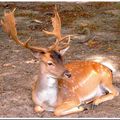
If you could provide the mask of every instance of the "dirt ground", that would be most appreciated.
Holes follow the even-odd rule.
[[[49,37],[43,34],[42,30],[45,29],[51,30],[51,17],[55,4],[59,5],[59,11],[62,21],[62,30],[63,34],[74,34],[78,36],[71,40],[71,46],[69,50],[66,54],[64,58],[65,59],[65,63],[74,59],[83,60],[87,59],[88,57],[95,56],[100,56],[102,55],[109,60],[111,60],[113,65],[115,69],[113,82],[119,91],[120,89],[120,73],[119,75],[120,67],[120,3],[116,2],[116,3],[81,3],[80,2],[74,3],[30,3],[10,3],[0,3],[0,18],[2,17],[4,10],[12,9],[15,7],[17,8],[15,14],[16,19],[19,38],[25,40],[30,36],[32,37],[31,45],[32,44],[39,46],[49,46],[54,41],[54,37]],[[12,40],[10,40],[6,34],[2,32],[1,25],[0,27],[0,117],[27,117],[25,118],[34,117],[40,118],[43,117],[45,118],[50,117],[55,117],[53,113],[49,112],[35,113],[33,109],[34,105],[31,98],[31,87],[34,80],[39,71],[39,62],[34,58],[29,50],[25,49],[20,46],[15,44]],[[113,117],[115,118],[120,117],[120,94],[119,96],[110,101],[105,102],[103,103],[93,110],[88,110],[75,114],[68,115],[62,117],[69,118],[77,118],[94,117],[92,118],[101,117],[106,117],[108,118]],[[87,38],[86,32],[81,34],[81,31],[85,28],[89,28],[90,34],[94,36],[89,39],[85,42],[84,42]],[[36,24],[35,18],[41,22]]]

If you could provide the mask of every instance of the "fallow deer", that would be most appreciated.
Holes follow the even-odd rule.
[[[35,111],[37,112],[41,112],[45,110],[48,111],[53,111],[56,116],[60,116],[65,115],[72,113],[83,111],[85,107],[81,105],[91,103],[92,102],[93,105],[98,105],[103,102],[109,100],[113,99],[114,97],[119,95],[119,93],[114,87],[112,83],[112,74],[111,70],[107,67],[99,63],[91,61],[82,61],[78,60],[72,61],[71,62],[64,65],[62,57],[64,53],[68,50],[69,47],[70,37],[68,36],[63,37],[61,33],[61,21],[56,8],[54,12],[55,14],[56,15],[52,18],[53,32],[43,31],[47,34],[56,36],[56,42],[51,46],[47,48],[37,47],[29,45],[28,43],[30,39],[23,43],[18,39],[17,32],[15,24],[14,11],[7,13],[4,14],[4,18],[1,21],[2,27],[3,25],[3,30],[17,43],[22,46],[29,49],[34,52],[34,54],[40,61],[40,69],[39,78],[35,83],[34,88],[33,86],[32,97],[33,101],[35,104]],[[67,42],[64,41],[67,39]]]

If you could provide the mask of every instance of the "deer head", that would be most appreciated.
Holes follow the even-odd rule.
[[[49,73],[51,75],[56,78],[65,77],[69,78],[71,75],[68,70],[64,67],[62,55],[63,56],[64,54],[68,49],[69,48],[70,36],[65,36],[64,38],[61,34],[61,21],[59,15],[57,11],[57,10],[56,6],[54,11],[55,15],[53,18],[52,16],[52,20],[53,30],[54,31],[50,32],[43,30],[46,34],[50,35],[54,35],[56,38],[56,40],[54,44],[47,48],[32,46],[28,44],[31,39],[32,38],[30,38],[24,42],[18,39],[16,27],[16,24],[14,16],[15,9],[11,12],[12,11],[6,12],[5,11],[4,16],[2,20],[1,19],[2,28],[3,26],[3,31],[7,33],[9,36],[11,38],[18,44],[26,48],[30,49],[35,57],[38,58],[43,65],[45,70],[45,72]],[[66,41],[68,42],[65,42]]]

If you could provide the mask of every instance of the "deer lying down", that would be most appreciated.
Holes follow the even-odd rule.
[[[117,90],[114,87],[112,83],[112,73],[110,69],[106,67],[99,63],[90,61],[82,61],[76,60],[71,62],[64,65],[63,62],[63,57],[62,57],[69,47],[70,37],[69,35],[64,37],[62,36],[61,31],[61,21],[58,13],[56,7],[54,11],[55,15],[52,19],[53,30],[52,32],[44,31],[46,34],[53,35],[56,37],[56,42],[51,46],[47,48],[37,47],[29,45],[28,42],[31,40],[29,39],[25,42],[20,42],[22,41],[18,39],[14,16],[14,11],[7,13],[5,11],[4,17],[1,21],[2,26],[4,31],[18,44],[22,46],[31,50],[34,54],[40,61],[40,66],[39,79],[36,81],[32,91],[32,97],[33,101],[35,104],[35,111],[38,112],[43,112],[44,110],[49,111],[53,111],[56,116],[66,115],[72,113],[83,111],[86,108],[82,105],[86,103],[87,105],[90,101],[94,105],[98,105],[103,102],[112,99],[119,94]]]

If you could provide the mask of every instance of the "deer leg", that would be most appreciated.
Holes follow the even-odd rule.
[[[35,90],[35,84],[33,84],[32,89],[32,99],[35,104],[34,111],[37,112],[43,112],[44,110],[39,104],[39,100],[35,93],[34,88]]]
[[[56,116],[60,116],[69,114],[83,111],[84,109],[85,108],[79,105],[81,104],[74,101],[67,101],[63,103],[56,108],[54,113]]]
[[[103,102],[110,100],[112,100],[114,97],[119,95],[119,93],[114,87],[112,84],[106,85],[108,84],[104,84],[105,89],[107,89],[109,93],[105,95],[103,95],[99,97],[93,101],[93,105],[98,105]]]
[[[45,110],[40,106],[39,101],[39,99],[34,95],[32,95],[33,102],[35,103],[34,111],[37,112],[43,112]],[[34,96],[35,96],[35,97],[34,98]]]

